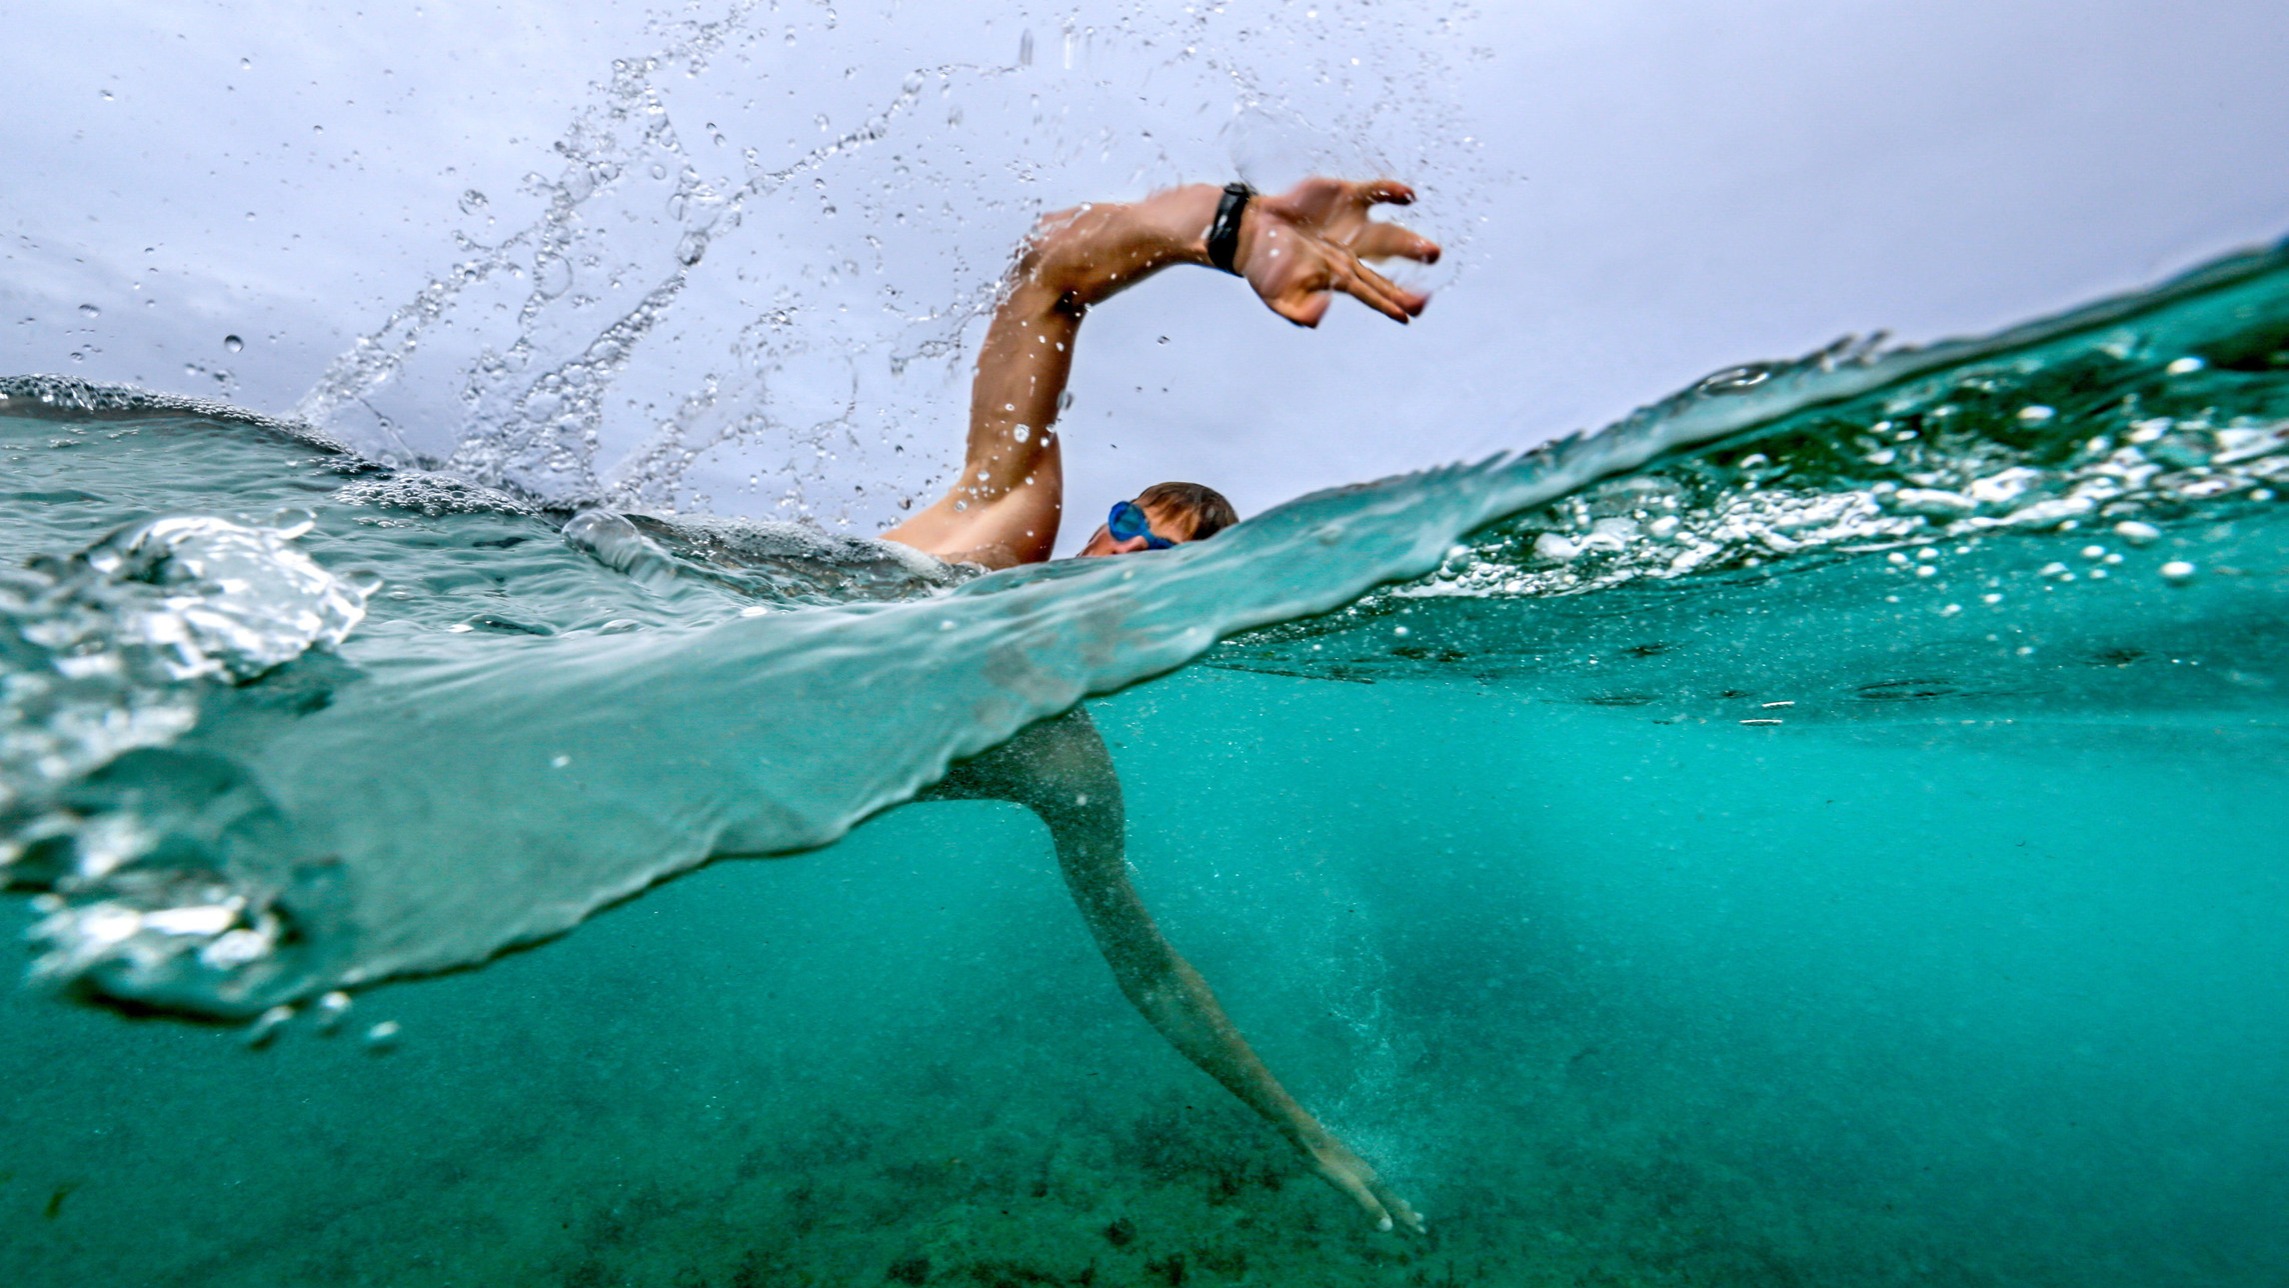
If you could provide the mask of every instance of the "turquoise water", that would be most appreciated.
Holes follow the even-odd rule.
[[[791,527],[611,514],[364,463],[301,427],[120,391],[22,379],[4,387],[0,747],[10,915],[32,932],[33,984],[0,1000],[9,1096],[0,1206],[9,1283],[2269,1284],[2287,1275],[2289,932],[2280,831],[2289,591],[2289,267],[2258,254],[2057,321],[1929,351],[1827,353],[1724,373],[1613,428],[1538,453],[1307,498],[1187,551],[977,578]],[[902,802],[959,759],[1083,698],[1122,778],[1129,860],[1143,896],[1286,1085],[1431,1217],[1429,1237],[1382,1235],[1127,1008],[1072,908],[1041,825],[1012,804]]]

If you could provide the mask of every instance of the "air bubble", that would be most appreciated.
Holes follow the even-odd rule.
[[[230,334],[225,336],[222,342],[223,346],[227,352],[235,354],[243,350],[244,344],[243,338],[235,334]]]
[[[99,307],[91,303],[83,303],[78,310],[83,316],[92,320],[101,316],[101,311]]]
[[[260,1048],[269,1044],[294,1014],[293,1007],[285,1005],[277,1005],[267,1009],[249,1026],[244,1039],[246,1045],[251,1048]]]
[[[2160,567],[2159,572],[2162,577],[2173,583],[2183,583],[2194,577],[2198,570],[2194,564],[2181,560],[2166,562]]]
[[[486,208],[489,204],[489,198],[481,191],[470,187],[461,194],[458,204],[460,210],[466,214],[474,214]]]

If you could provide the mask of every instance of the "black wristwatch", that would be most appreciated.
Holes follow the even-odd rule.
[[[1249,184],[1236,181],[1225,186],[1213,220],[1206,233],[1206,249],[1210,262],[1216,267],[1228,273],[1239,275],[1235,263],[1243,213],[1248,202],[1257,193]]]

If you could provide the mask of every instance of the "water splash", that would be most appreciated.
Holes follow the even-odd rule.
[[[1474,222],[1477,159],[1440,71],[1461,55],[1453,21],[1362,71],[1343,51],[1373,24],[1369,5],[1333,2],[1293,29],[1256,25],[1220,11],[1128,12],[1096,25],[1072,13],[1014,23],[1059,32],[1058,57],[1008,65],[923,59],[898,30],[738,3],[714,20],[660,24],[654,49],[618,60],[556,145],[560,169],[524,180],[544,209],[505,236],[458,234],[459,257],[330,367],[295,411],[393,464],[430,466],[559,505],[808,518],[831,527],[887,523],[951,471],[945,419],[1012,244],[1049,204],[1241,171],[1266,186],[1316,166],[1406,172],[1440,200],[1432,229],[1458,251]],[[1164,114],[1195,134],[1203,111],[1222,135],[1174,145],[1151,124]],[[816,122],[810,140],[790,126],[796,104]],[[473,190],[460,201],[471,216],[497,205]],[[848,79],[819,76],[828,64],[853,67]],[[1134,119],[1129,132],[1081,124]]]
[[[1922,545],[2004,531],[2087,531],[2141,544],[2160,536],[2157,526],[2234,496],[2270,501],[2289,480],[2289,419],[2264,409],[2219,415],[2217,380],[2196,382],[2102,345],[2058,363],[2026,364],[2006,383],[1981,373],[1908,389],[1884,400],[1576,493],[1554,507],[1518,519],[1453,555],[1435,576],[1400,593],[1414,596],[1578,594],[1631,581],[1751,567],[1788,555]],[[2062,420],[2048,404],[2018,401],[2059,383],[2107,392]]]
[[[292,545],[311,525],[306,513],[262,529],[204,516],[163,517],[121,531],[68,560],[40,561],[0,583],[0,649],[9,660],[0,688],[0,875],[8,884],[54,891],[31,938],[43,948],[33,978],[59,986],[102,977],[119,987],[148,988],[195,973],[226,992],[240,972],[273,956],[283,930],[261,893],[201,865],[185,866],[186,847],[222,820],[169,808],[184,793],[180,781],[140,779],[137,752],[167,746],[192,730],[214,688],[252,681],[316,649],[338,645],[362,619],[372,582],[330,575]]]

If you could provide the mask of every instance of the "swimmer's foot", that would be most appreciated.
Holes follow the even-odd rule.
[[[1339,1141],[1330,1137],[1306,1151],[1319,1173],[1361,1207],[1382,1231],[1400,1230],[1419,1235],[1427,1233],[1425,1220],[1403,1199],[1385,1185],[1372,1167]]]

